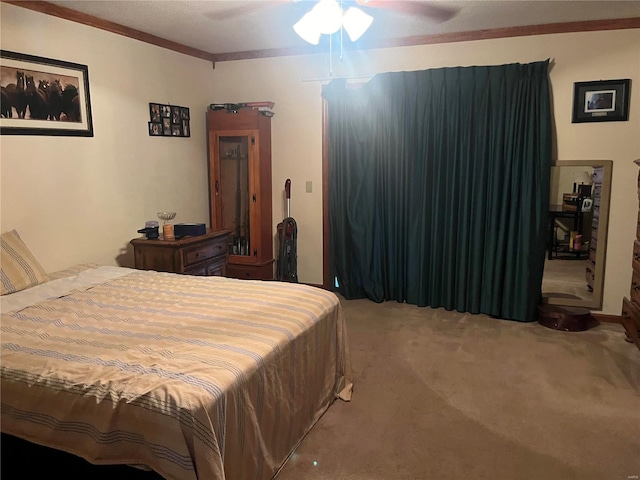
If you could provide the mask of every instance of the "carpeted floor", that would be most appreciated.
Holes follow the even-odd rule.
[[[594,299],[593,293],[588,290],[586,279],[586,269],[589,263],[589,260],[563,259],[545,260],[545,262],[542,289],[543,295],[556,297],[560,296],[583,299],[592,302]]]
[[[352,402],[336,401],[306,437],[278,475],[277,480],[325,479],[338,480],[441,480],[480,479],[503,480],[637,479],[640,474],[640,353],[634,345],[625,342],[621,325],[605,323],[585,332],[559,332],[534,323],[527,324],[391,302],[376,304],[368,300],[342,301],[349,331],[355,387]]]

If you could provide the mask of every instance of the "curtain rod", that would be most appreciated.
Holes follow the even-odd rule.
[[[325,82],[327,83],[333,80],[342,79],[349,81],[350,80],[368,80],[374,77],[377,73],[375,74],[367,74],[355,76],[335,76],[315,77],[311,77],[303,78],[300,80],[304,83],[309,82]]]
[[[369,80],[380,73],[390,73],[388,72],[377,72],[377,73],[349,76],[335,76],[313,77],[304,77],[300,80],[304,83],[309,82],[325,82],[327,83],[333,80],[339,79],[352,80]],[[549,71],[555,66],[555,60],[552,56],[548,58],[549,64]],[[451,68],[449,67],[437,67],[440,68]],[[536,63],[535,62],[528,62],[530,63]],[[518,63],[516,62],[509,62],[512,63]]]

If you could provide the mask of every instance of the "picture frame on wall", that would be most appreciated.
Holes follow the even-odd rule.
[[[161,105],[156,103],[149,103],[150,115],[151,122],[160,122],[161,120]]]
[[[629,113],[630,83],[630,79],[620,79],[616,80],[605,80],[574,83],[573,108],[572,123],[618,121],[627,121]]]
[[[155,102],[149,102],[149,109],[150,118],[149,125],[149,136],[190,137],[190,116],[188,107],[166,104]]]
[[[180,122],[180,114],[181,108],[176,106],[173,106],[172,109],[172,116],[171,116],[173,125],[174,124],[179,124]]]
[[[88,71],[88,66],[71,62],[4,50],[0,50],[0,85],[2,89],[2,97],[0,117],[0,135],[32,135],[93,137],[93,130]]]
[[[155,122],[148,122],[149,126],[149,135],[154,136],[159,136],[163,135],[163,127],[161,123]]]

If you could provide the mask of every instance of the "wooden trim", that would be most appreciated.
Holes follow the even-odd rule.
[[[613,323],[622,324],[622,316],[620,315],[603,314],[597,313],[592,313],[593,318],[602,323]]]
[[[329,232],[330,228],[329,217],[329,146],[328,105],[327,101],[323,97],[322,102],[322,167],[323,217],[323,288],[330,290],[333,289],[334,284],[331,280],[330,269],[330,249]]]
[[[343,50],[364,50],[432,44],[451,43],[523,36],[531,36],[588,31],[601,31],[640,28],[640,17],[617,19],[559,23],[469,31],[407,37],[394,39],[383,39],[366,42],[359,42],[358,46],[347,44],[343,46]],[[218,54],[214,54],[214,61],[225,61],[284,56],[307,55],[325,53],[322,47],[310,47],[259,50]]]
[[[194,57],[214,62],[216,56],[207,52],[190,47],[137,30],[65,7],[43,1],[13,0],[2,0],[2,2],[71,21],[114,33]]]
[[[296,48],[270,49],[216,54],[200,50],[137,30],[62,6],[43,1],[19,0],[0,0],[6,3],[90,26],[191,56],[210,61],[216,66],[214,62],[286,56],[308,55],[326,53],[321,48],[312,46]],[[630,18],[559,23],[469,31],[417,36],[393,39],[384,39],[367,42],[359,42],[358,46],[344,45],[344,50],[362,50],[433,44],[450,43],[491,39],[578,32],[585,31],[599,31],[640,28],[640,17]]]

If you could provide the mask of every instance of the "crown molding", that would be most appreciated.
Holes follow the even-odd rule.
[[[298,48],[269,49],[223,53],[213,53],[200,50],[137,30],[84,13],[44,1],[12,0],[0,0],[5,3],[17,6],[97,28],[191,56],[213,62],[253,59],[286,56],[308,55],[325,53],[324,48],[311,46]],[[360,41],[357,46],[351,45],[343,45],[344,50],[362,50],[461,42],[514,37],[595,31],[615,30],[640,28],[640,17],[631,18],[560,23],[470,31],[464,32],[414,36],[402,38],[377,40],[366,42]]]
[[[2,2],[49,15],[89,26],[134,39],[194,57],[214,62],[214,55],[210,53],[159,37],[87,14],[65,7],[43,1],[15,0],[1,0]]]

